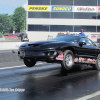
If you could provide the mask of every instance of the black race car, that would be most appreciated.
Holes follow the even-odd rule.
[[[56,38],[49,40],[51,41],[45,41],[29,43],[22,44],[19,48],[18,55],[24,62],[27,67],[33,67],[36,63],[38,61],[44,61],[48,63],[59,63],[61,64],[63,69],[68,70],[72,69],[72,68],[75,63],[90,64],[92,65],[94,69],[99,70],[100,68],[100,50],[96,45],[94,42],[89,39],[85,37],[73,36],[61,36]]]

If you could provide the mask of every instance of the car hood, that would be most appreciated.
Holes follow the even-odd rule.
[[[54,47],[61,46],[72,42],[59,41],[40,41],[42,42],[37,42],[29,43],[28,46],[29,46],[38,47],[36,46],[43,47]]]

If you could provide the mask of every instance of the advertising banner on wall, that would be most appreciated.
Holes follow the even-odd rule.
[[[94,39],[98,39],[99,38],[100,40],[100,34],[91,34],[91,38]]]
[[[50,10],[49,6],[28,6],[28,11],[49,11]]]
[[[90,36],[92,37],[90,38],[92,38],[96,39],[97,37],[95,34]]]
[[[72,12],[72,6],[52,6],[51,9],[51,11],[55,11],[68,12]]]
[[[96,12],[96,7],[84,6],[76,6],[75,8],[75,12]]]

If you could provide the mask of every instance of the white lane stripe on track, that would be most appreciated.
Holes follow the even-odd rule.
[[[100,95],[100,91],[98,91],[94,93],[80,98],[76,99],[73,100],[87,100],[97,96]]]
[[[25,67],[25,65],[19,65],[21,66],[16,66],[8,67],[0,68],[0,70],[9,69],[18,68]],[[38,63],[35,65],[42,65],[46,63],[44,63]]]

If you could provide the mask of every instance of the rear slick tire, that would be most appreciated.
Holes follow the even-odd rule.
[[[33,67],[36,63],[36,61],[34,59],[30,58],[24,58],[23,60],[25,65],[28,67]]]
[[[62,63],[61,62],[62,69],[68,71],[66,70],[71,70],[73,68],[74,62],[74,55],[72,51],[70,50],[66,50],[64,53],[64,55]]]

